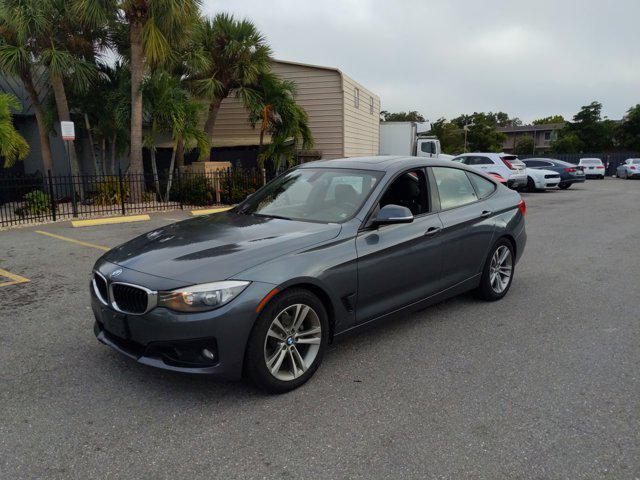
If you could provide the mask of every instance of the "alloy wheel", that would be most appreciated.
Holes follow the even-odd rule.
[[[513,269],[512,255],[510,249],[504,245],[500,245],[493,254],[490,266],[490,273],[489,277],[491,286],[494,292],[500,294],[508,287],[511,277]]]
[[[264,344],[264,360],[269,371],[276,379],[283,381],[291,381],[303,375],[313,363],[318,354],[322,339],[322,329],[319,317],[315,310],[308,305],[302,304],[293,304],[283,310],[273,319],[266,336]]]

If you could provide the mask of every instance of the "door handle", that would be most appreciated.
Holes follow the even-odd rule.
[[[441,229],[441,227],[431,227],[427,229],[427,231],[423,234],[426,236],[431,236],[437,234]]]
[[[482,218],[486,218],[490,217],[493,213],[494,212],[486,210],[482,212],[481,215]]]

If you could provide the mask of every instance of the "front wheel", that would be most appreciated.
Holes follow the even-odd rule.
[[[559,186],[560,189],[567,189],[571,187],[571,183],[561,183]]]
[[[530,177],[528,177],[527,182],[527,189],[529,192],[533,192],[537,191],[534,180]]]
[[[511,242],[507,238],[502,238],[495,243],[490,251],[484,266],[478,292],[480,298],[490,301],[495,301],[504,297],[510,288],[513,277],[515,263],[514,248]]]
[[[327,313],[321,301],[309,291],[302,289],[293,289],[284,292],[269,304],[259,317],[251,333],[247,348],[245,362],[246,373],[258,387],[272,393],[282,393],[296,388],[308,381],[321,364],[329,337],[329,325]]]

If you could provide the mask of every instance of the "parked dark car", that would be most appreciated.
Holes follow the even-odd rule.
[[[190,219],[149,232],[109,251],[96,262],[91,287],[92,308],[96,318],[95,332],[99,340],[141,363],[175,371],[215,375],[222,378],[240,378],[243,372],[262,388],[274,392],[288,391],[306,382],[319,367],[329,341],[347,332],[381,318],[418,309],[474,288],[483,299],[498,300],[510,289],[515,265],[525,249],[525,205],[518,193],[467,167],[446,161],[425,161],[416,157],[372,157],[313,162],[284,173],[228,212]]]
[[[551,158],[531,158],[522,160],[528,168],[532,168],[549,170],[557,172],[560,174],[560,180],[559,188],[564,189],[568,189],[572,184],[585,182],[585,175],[581,167],[574,164]]]

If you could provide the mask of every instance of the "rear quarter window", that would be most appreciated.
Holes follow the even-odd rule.
[[[496,187],[494,183],[480,176],[470,172],[467,172],[467,175],[473,186],[479,199],[485,198],[492,194],[495,191]]]

